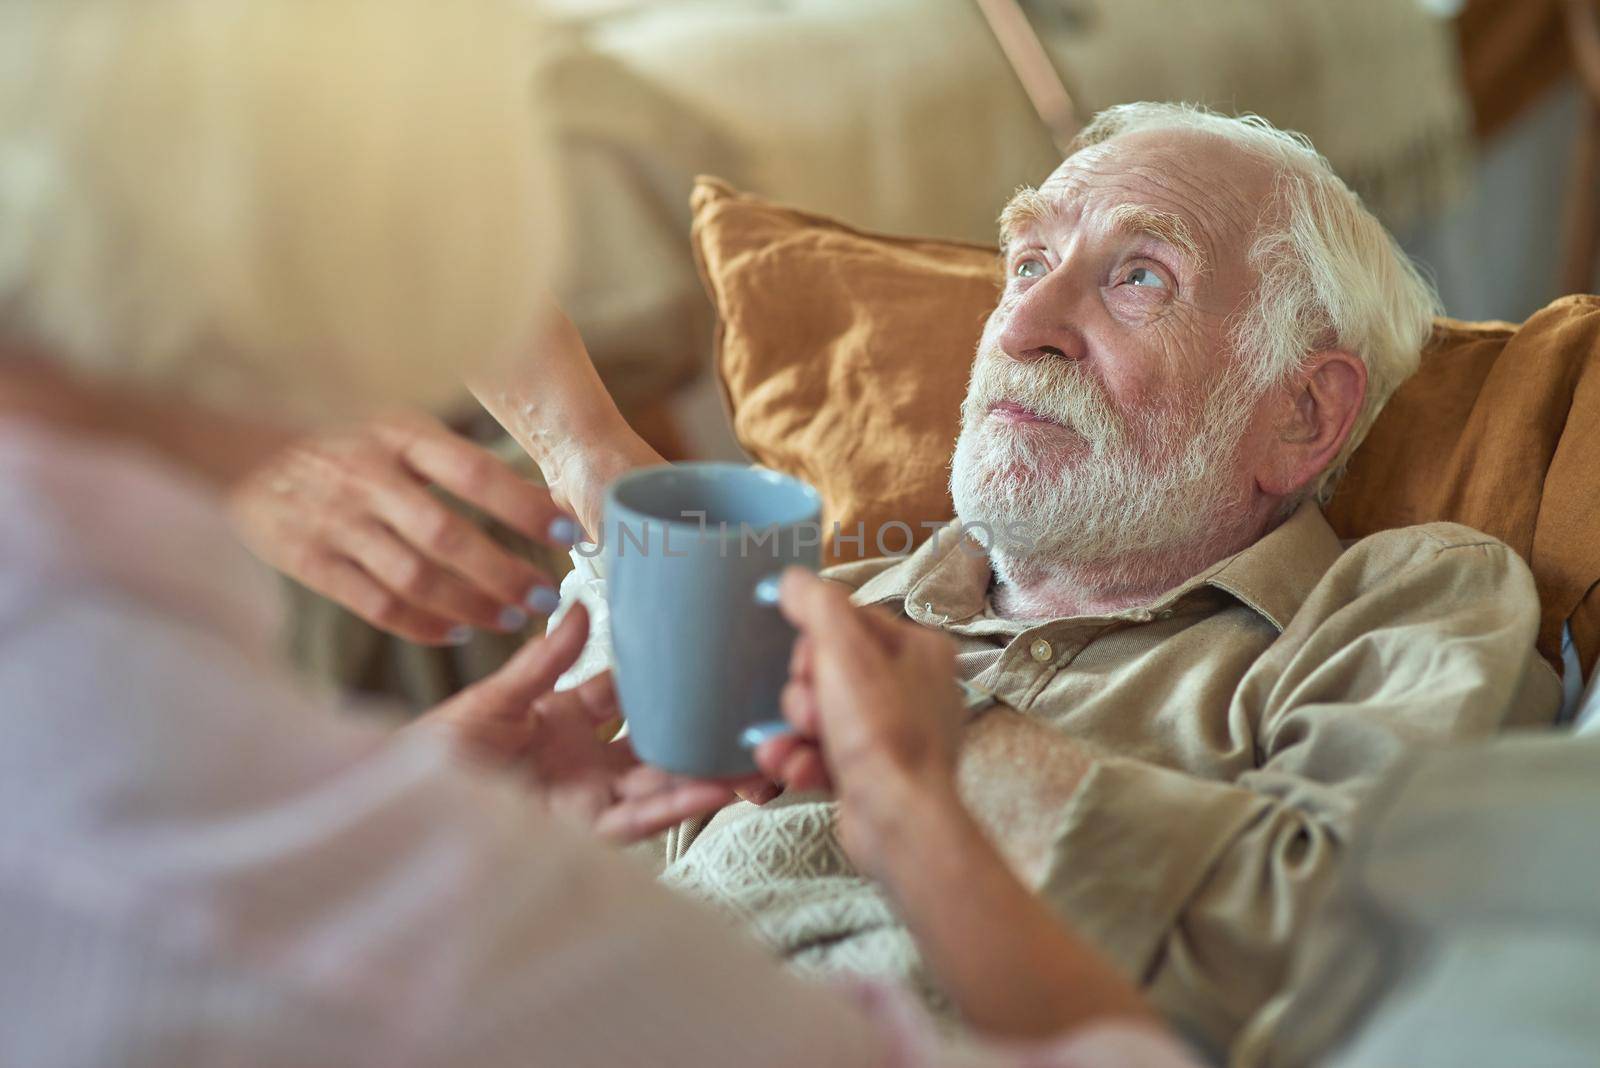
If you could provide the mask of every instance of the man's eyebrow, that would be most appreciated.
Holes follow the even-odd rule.
[[[1060,206],[1053,200],[1032,186],[1021,187],[1004,208],[999,218],[999,235],[1001,250],[1005,250],[1020,231],[1031,226],[1044,227],[1060,215]]]
[[[1122,231],[1147,234],[1176,248],[1191,262],[1198,273],[1204,273],[1206,266],[1206,255],[1185,220],[1176,214],[1136,204],[1123,204],[1115,206],[1110,213],[1111,226]]]
[[[1197,273],[1205,273],[1207,261],[1204,251],[1187,222],[1179,215],[1142,205],[1121,204],[1111,210],[1110,225],[1121,231],[1147,234],[1176,248],[1192,263]],[[1033,227],[1043,228],[1059,219],[1063,211],[1059,202],[1034,188],[1026,186],[1018,190],[1002,211],[999,220],[1000,245],[1003,253],[1021,231]]]

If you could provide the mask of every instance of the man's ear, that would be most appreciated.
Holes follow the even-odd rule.
[[[1331,349],[1312,354],[1295,380],[1286,388],[1282,413],[1275,428],[1274,455],[1256,477],[1261,490],[1271,496],[1290,496],[1314,480],[1340,453],[1362,408],[1367,388],[1367,368],[1361,360],[1345,350]]]

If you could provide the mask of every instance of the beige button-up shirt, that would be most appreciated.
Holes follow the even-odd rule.
[[[1190,1035],[1218,1048],[1278,986],[1290,944],[1332,876],[1361,790],[1409,744],[1483,737],[1510,725],[1549,723],[1559,706],[1559,682],[1533,647],[1540,610],[1531,574],[1512,550],[1479,532],[1447,523],[1383,532],[1345,548],[1314,505],[1306,504],[1266,537],[1141,607],[1110,614],[1035,621],[1001,619],[991,607],[991,567],[954,524],[908,557],[835,567],[828,575],[856,588],[856,602],[880,605],[950,635],[958,644],[958,672],[1012,709],[1075,739],[1098,758],[1057,820],[1056,850],[1042,891],[1061,913],[1143,982],[1156,1002]],[[817,802],[802,800],[761,811],[742,804],[719,815],[697,839],[678,840],[667,878],[735,907],[786,954],[819,970],[905,971],[904,978],[927,984],[905,943],[886,932],[893,919],[854,887]]]

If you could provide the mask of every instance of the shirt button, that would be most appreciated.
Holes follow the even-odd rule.
[[[1030,647],[1030,654],[1035,661],[1042,663],[1049,662],[1053,656],[1053,648],[1049,642],[1041,638],[1033,641]]]

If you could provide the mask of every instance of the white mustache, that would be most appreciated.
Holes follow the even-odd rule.
[[[1125,443],[1129,436],[1125,420],[1108,399],[1101,384],[1075,364],[1056,361],[1020,362],[1001,355],[983,352],[975,363],[963,409],[963,423],[975,426],[997,403],[1008,402],[1025,408],[1039,416],[1071,429],[1099,450]]]

